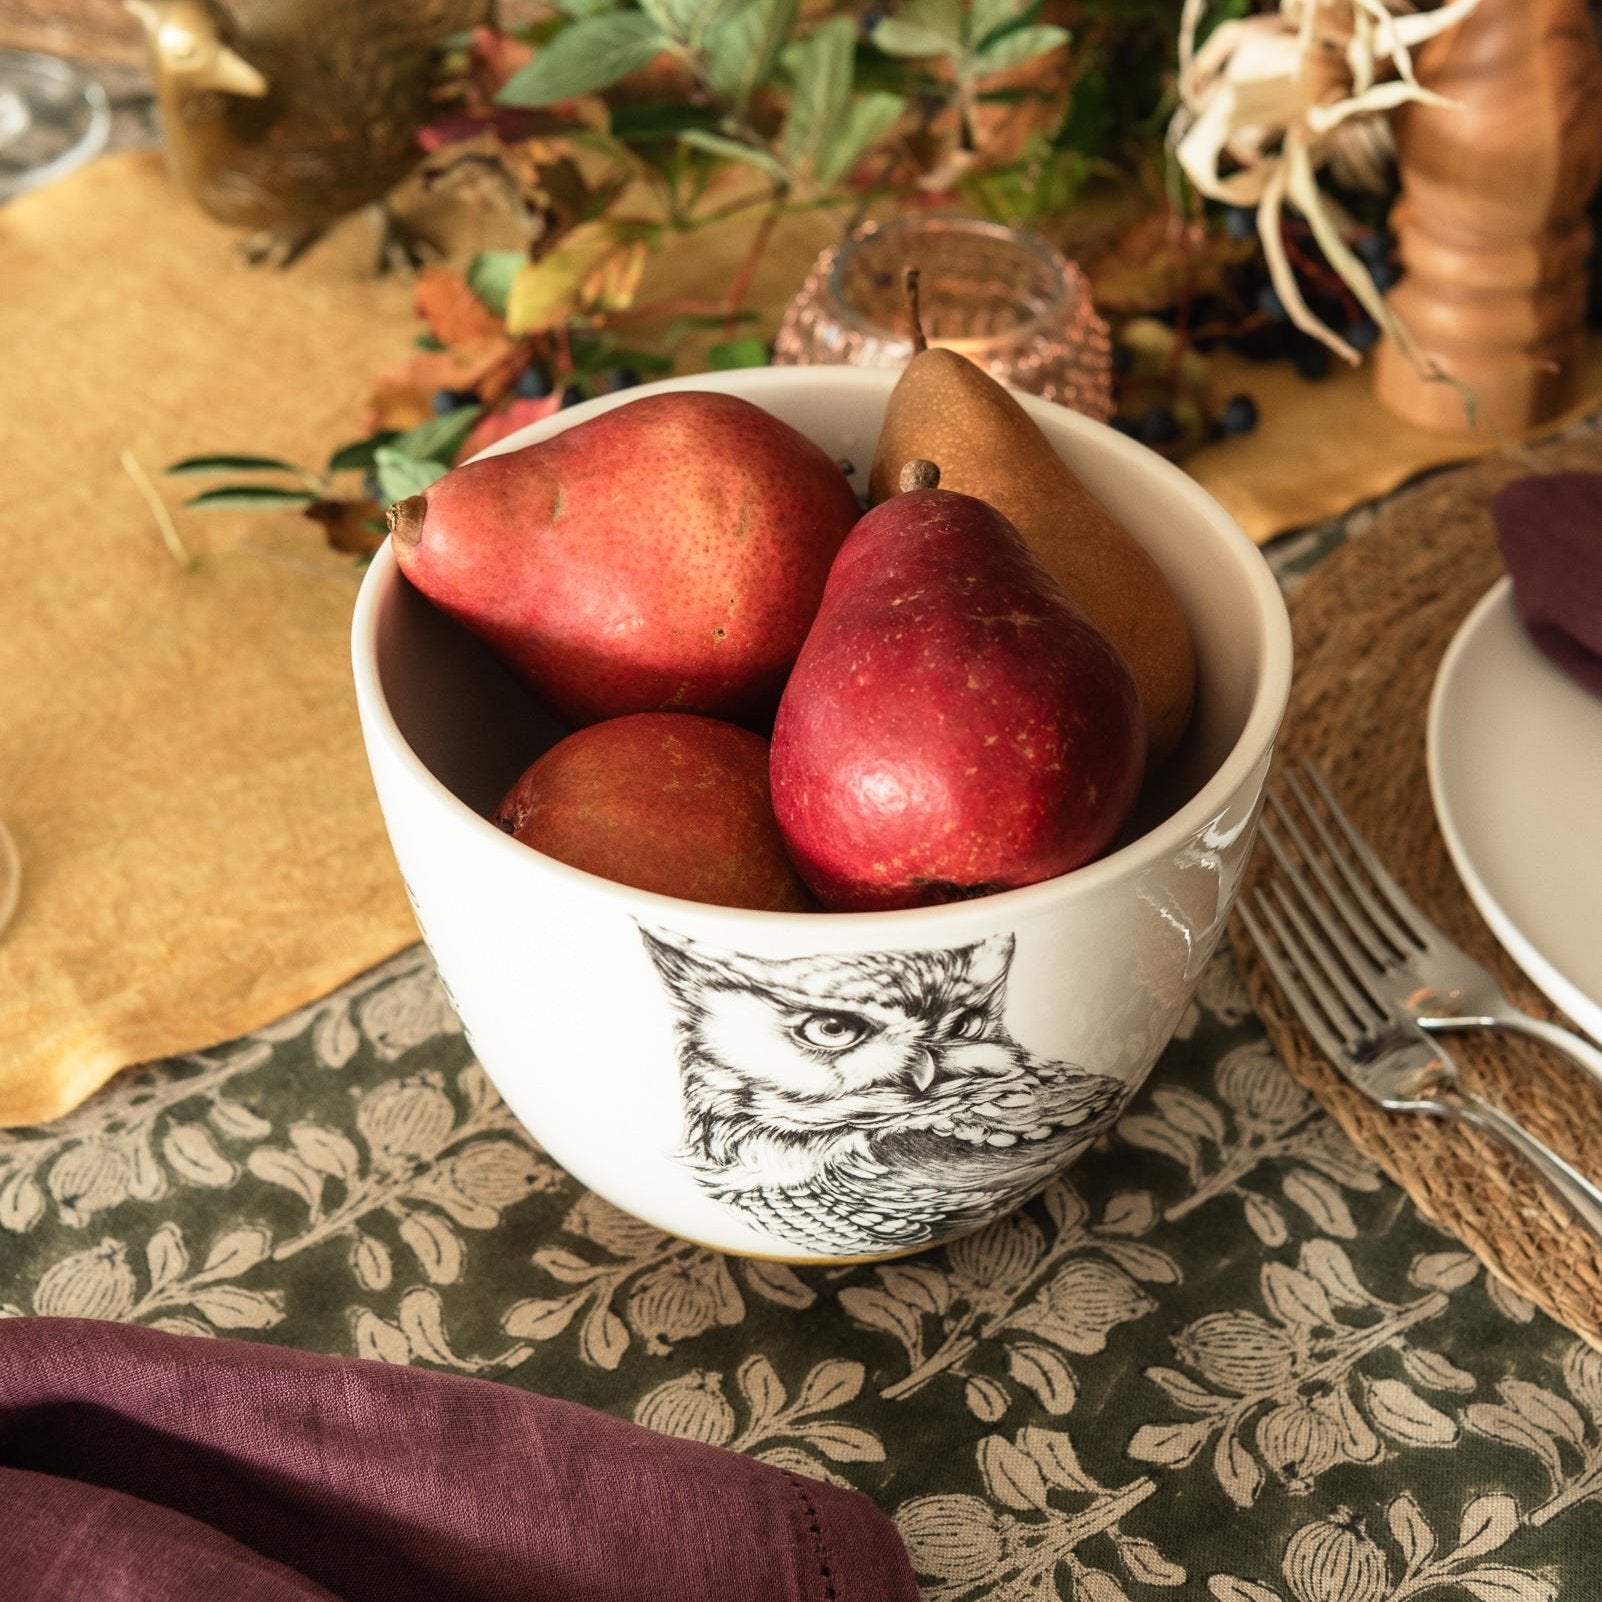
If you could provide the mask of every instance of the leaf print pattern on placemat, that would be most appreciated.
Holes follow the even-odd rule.
[[[867,1492],[898,1521],[931,1602],[1144,1602],[1167,1596],[1241,1602],[1519,1602],[1602,1596],[1602,1359],[1481,1271],[1477,1260],[1417,1215],[1278,1066],[1225,954],[1210,966],[1178,1034],[1117,1128],[1027,1206],[987,1229],[911,1259],[811,1269],[724,1257],[651,1228],[585,1191],[528,1139],[477,1066],[423,951],[415,949],[251,1038],[130,1072],[54,1126],[0,1133],[0,1311],[112,1318],[433,1367],[545,1391]]]

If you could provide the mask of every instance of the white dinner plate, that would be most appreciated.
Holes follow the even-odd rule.
[[[1536,985],[1591,1036],[1602,1039],[1602,703],[1536,650],[1516,614],[1509,579],[1503,578],[1485,595],[1464,621],[1443,658],[1432,692],[1427,727],[1427,764],[1434,806],[1449,853],[1472,899],[1503,946]]]

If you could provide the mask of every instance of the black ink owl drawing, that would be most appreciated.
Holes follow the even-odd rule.
[[[1031,1054],[1010,1037],[1001,1019],[1014,942],[1007,936],[949,949],[810,956],[771,960],[727,953],[642,927],[641,932],[672,1007],[686,1115],[683,1156],[706,1192],[778,1238],[813,1251],[844,1255],[891,1254],[955,1236],[1025,1200],[1112,1121],[1126,1087],[1115,1078]]]

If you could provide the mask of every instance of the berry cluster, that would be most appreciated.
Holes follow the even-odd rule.
[[[1213,439],[1250,434],[1259,421],[1258,406],[1249,393],[1215,397],[1205,357],[1220,346],[1251,362],[1289,362],[1305,380],[1318,381],[1330,374],[1333,358],[1330,347],[1294,324],[1260,257],[1221,274],[1218,288],[1207,296],[1126,323],[1115,335],[1114,370],[1117,412],[1112,425],[1166,455],[1177,456]],[[1308,309],[1362,354],[1373,348],[1382,332],[1341,278],[1325,263],[1304,220],[1289,216],[1282,224],[1284,244]],[[1390,234],[1377,227],[1358,230],[1348,241],[1379,291],[1389,291],[1401,278]],[[1257,237],[1258,216],[1254,207],[1224,207],[1218,222],[1223,237],[1237,243]]]

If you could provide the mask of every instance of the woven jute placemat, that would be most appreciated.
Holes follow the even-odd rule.
[[[1444,652],[1467,613],[1503,572],[1488,502],[1501,484],[1529,473],[1602,468],[1602,433],[1513,449],[1434,477],[1402,494],[1309,575],[1289,601],[1297,653],[1296,677],[1275,768],[1315,761],[1361,830],[1425,913],[1500,977],[1516,1003],[1534,1015],[1560,1017],[1494,940],[1456,875],[1436,822],[1425,767],[1426,719],[1431,688]],[[1230,935],[1253,1004],[1293,1075],[1317,1096],[1356,1144],[1402,1186],[1427,1216],[1456,1235],[1494,1274],[1594,1345],[1602,1348],[1602,1249],[1521,1161],[1492,1140],[1451,1121],[1384,1112],[1345,1084],[1296,1020],[1237,917]],[[1588,1175],[1602,1177],[1602,1089],[1548,1048],[1503,1031],[1454,1031],[1449,1044],[1469,1087],[1502,1107]],[[1246,894],[1265,865],[1261,847],[1248,876]]]

